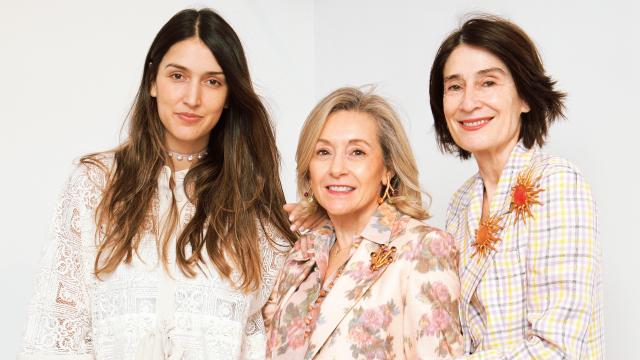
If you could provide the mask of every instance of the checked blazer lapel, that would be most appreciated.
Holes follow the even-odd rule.
[[[468,306],[480,280],[486,271],[490,258],[492,258],[494,251],[487,252],[484,256],[479,254],[474,255],[475,249],[472,245],[475,240],[475,231],[479,228],[481,218],[483,194],[483,182],[479,175],[470,189],[470,198],[466,213],[468,229],[462,242],[462,252],[460,262],[461,304],[462,316],[466,316]]]
[[[467,217],[468,229],[463,240],[463,251],[460,264],[461,296],[461,310],[463,318],[468,316],[470,302],[482,278],[492,263],[496,253],[505,247],[503,236],[505,227],[513,221],[512,213],[507,214],[511,200],[511,189],[515,185],[518,173],[529,165],[533,152],[529,151],[520,144],[517,143],[502,171],[495,193],[490,205],[490,214],[505,214],[500,224],[504,228],[495,234],[502,240],[495,244],[496,251],[489,249],[484,255],[477,253],[473,256],[475,249],[472,245],[475,240],[475,231],[479,228],[482,209],[482,202],[484,185],[479,174],[469,192],[470,200],[467,210]]]

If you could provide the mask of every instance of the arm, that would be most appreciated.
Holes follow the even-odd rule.
[[[408,276],[405,292],[404,323],[405,357],[412,359],[450,358],[463,354],[462,339],[458,310],[460,294],[460,284],[457,272],[457,261],[458,253],[454,245],[454,240],[447,233],[440,231],[432,231],[425,236],[422,242],[417,245],[422,248],[418,252],[415,268],[411,269]]]
[[[92,359],[91,322],[89,301],[84,282],[85,264],[82,254],[82,221],[86,216],[93,217],[92,211],[88,206],[88,196],[95,188],[87,176],[88,168],[81,164],[70,177],[58,202],[53,223],[50,231],[51,237],[50,242],[46,248],[39,272],[36,278],[34,293],[30,307],[20,359],[45,358]]]
[[[600,272],[600,255],[597,237],[597,222],[595,205],[588,185],[580,174],[569,166],[554,166],[542,180],[540,184],[544,191],[541,195],[542,205],[535,208],[535,219],[530,223],[527,256],[527,319],[530,326],[522,340],[507,348],[474,353],[469,359],[507,359],[562,358],[574,359],[602,357],[602,334]]]

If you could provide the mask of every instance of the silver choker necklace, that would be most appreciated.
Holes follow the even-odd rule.
[[[182,160],[192,161],[195,159],[201,160],[203,158],[209,153],[206,149],[199,152],[191,154],[186,154],[170,151],[168,151],[169,158],[170,157],[175,159],[178,161],[184,161]]]

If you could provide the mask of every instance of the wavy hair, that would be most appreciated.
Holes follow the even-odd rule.
[[[268,225],[291,243],[295,239],[281,206],[285,201],[279,175],[279,154],[277,150],[273,128],[266,110],[253,88],[247,63],[240,40],[228,23],[211,9],[187,9],[175,14],[158,32],[145,58],[142,79],[130,113],[128,139],[114,150],[114,163],[108,174],[107,184],[96,212],[96,222],[102,234],[94,266],[96,276],[112,273],[121,263],[130,264],[150,217],[158,239],[159,255],[166,270],[169,238],[176,230],[181,230],[176,241],[176,260],[181,272],[190,277],[195,276],[197,269],[205,262],[203,250],[222,276],[230,280],[234,268],[241,275],[236,285],[245,292],[259,287],[262,273],[258,223],[267,237],[274,232],[264,229]],[[157,193],[157,181],[163,166],[171,163],[164,142],[165,130],[158,115],[156,99],[149,94],[156,77],[159,63],[173,44],[195,37],[202,41],[210,50],[224,71],[229,90],[226,107],[210,135],[208,146],[208,156],[196,163],[187,173],[184,183],[186,193],[196,209],[193,217],[182,229],[178,229],[178,212],[174,195],[167,220],[160,229],[152,204]],[[100,153],[83,157],[82,162],[106,168],[100,161]],[[176,183],[171,175],[170,188],[174,189]],[[275,239],[268,238],[274,247]]]
[[[308,116],[301,130],[296,154],[297,168],[297,185],[299,198],[303,198],[303,194],[310,188],[309,166],[314,154],[314,149],[329,115],[338,111],[352,111],[367,114],[375,120],[378,128],[378,136],[381,147],[386,168],[395,174],[391,180],[396,192],[389,197],[387,201],[397,207],[399,211],[418,219],[427,219],[430,215],[422,204],[422,192],[419,186],[419,177],[417,165],[407,136],[397,114],[385,99],[373,93],[373,90],[363,91],[353,87],[343,87],[334,91],[321,100],[314,108]],[[318,210],[317,201],[311,202],[301,201],[302,214],[309,214]]]

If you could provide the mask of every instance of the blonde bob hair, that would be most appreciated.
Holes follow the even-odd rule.
[[[320,209],[316,201],[306,201],[304,194],[310,187],[310,180],[309,167],[314,155],[315,147],[327,119],[332,113],[340,111],[352,111],[367,114],[376,121],[379,141],[382,149],[385,166],[394,176],[390,180],[395,191],[390,194],[386,201],[394,206],[401,212],[414,218],[422,220],[430,217],[429,213],[423,206],[418,177],[418,168],[406,134],[397,114],[385,99],[373,93],[373,87],[364,91],[353,87],[344,87],[336,90],[328,95],[317,104],[306,119],[300,134],[296,155],[297,169],[297,188],[303,216],[311,214]]]

